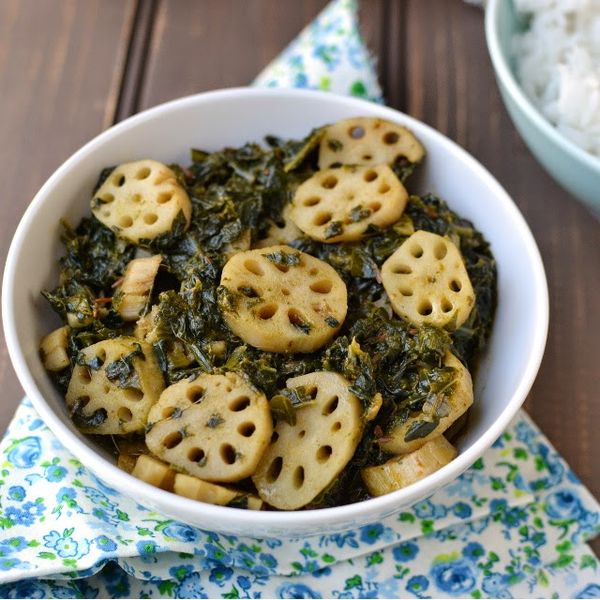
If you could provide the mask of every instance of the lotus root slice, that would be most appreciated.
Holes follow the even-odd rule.
[[[319,495],[340,473],[352,457],[362,434],[362,409],[360,401],[349,391],[349,383],[341,375],[331,372],[315,372],[287,380],[287,388],[304,386],[314,398],[313,402],[302,405],[296,409],[296,425],[291,425],[282,420],[277,422],[272,440],[257,468],[253,480],[260,497],[268,504],[283,510],[294,510],[307,505]]]
[[[381,278],[394,310],[398,315],[418,326],[428,324],[453,330],[459,327],[468,319],[475,302],[475,294],[461,255],[457,247],[448,239],[432,233],[420,230],[410,236],[384,263],[381,270]]]

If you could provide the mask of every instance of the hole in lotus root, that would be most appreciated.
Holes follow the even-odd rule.
[[[289,266],[282,264],[277,263],[273,263],[273,264],[280,272],[287,273],[289,270]]]
[[[334,189],[338,182],[338,178],[332,175],[328,175],[321,183],[322,187],[326,189]]]
[[[299,466],[294,470],[293,477],[293,484],[296,489],[301,488],[304,483],[305,477],[305,472],[303,466]]]
[[[109,385],[104,385],[103,388],[104,393],[106,394],[110,393],[111,390]]]
[[[323,408],[322,415],[327,416],[333,413],[337,408],[339,403],[339,399],[338,396],[333,396],[327,403]]]
[[[143,167],[137,171],[136,176],[135,174],[136,179],[141,180],[145,179],[150,175],[151,171],[151,169],[147,167]]]
[[[120,187],[124,185],[126,179],[125,177],[122,173],[118,173],[113,176],[113,183],[118,187]]]
[[[318,269],[316,268],[311,268],[309,272],[309,275],[312,277],[316,276],[318,273]]]
[[[353,201],[355,198],[355,194],[353,193],[348,193],[346,196],[346,200],[349,201]]]
[[[168,449],[172,449],[181,443],[183,439],[183,434],[179,431],[173,431],[166,436],[163,440],[163,446]]]
[[[233,412],[240,412],[244,410],[250,406],[250,398],[246,396],[240,396],[229,403],[228,409]]]
[[[260,319],[264,320],[268,320],[272,318],[278,310],[278,306],[275,304],[266,304],[268,305],[261,306],[258,311],[258,315]]]
[[[332,432],[336,432],[342,429],[342,423],[339,421],[337,421],[332,425],[331,430]]]
[[[279,477],[281,473],[283,465],[283,459],[281,456],[277,456],[271,463],[267,471],[266,475],[266,479],[268,483],[274,483]]]
[[[290,295],[290,291],[288,289],[284,288],[281,291],[281,292],[284,296],[288,296]]]
[[[141,389],[130,388],[126,388],[128,389],[123,390],[123,394],[127,400],[135,402],[139,401],[143,398],[144,394]]]
[[[298,434],[299,439],[300,438],[304,438],[306,434],[306,431],[305,430],[301,430]]]
[[[308,326],[306,321],[302,315],[298,310],[292,308],[289,309],[287,314],[290,324],[295,327],[300,329],[305,330]]]
[[[427,316],[431,314],[433,309],[431,302],[428,300],[424,300],[419,303],[417,310],[420,315]]]
[[[413,244],[410,249],[410,251],[413,257],[418,258],[419,258],[423,256],[423,248],[418,244]]]
[[[436,259],[440,260],[444,258],[446,256],[447,252],[447,247],[445,243],[440,241],[435,245],[434,250],[434,255]]]
[[[408,265],[402,264],[397,264],[399,265],[395,265],[392,269],[392,273],[397,274],[410,274],[412,273],[412,269]]]
[[[204,462],[206,458],[206,454],[204,450],[197,447],[193,447],[188,450],[187,457],[191,462],[200,463]]]
[[[162,418],[165,419],[170,418],[176,410],[176,407],[172,406],[171,406],[163,408],[161,415],[162,413]]]
[[[372,159],[373,158],[371,154],[366,154],[362,156],[362,158],[363,160],[368,161]]]
[[[386,183],[382,183],[379,188],[377,193],[384,194],[390,191],[391,187]]]
[[[155,223],[158,219],[158,215],[154,213],[148,213],[144,214],[143,219],[146,224],[151,225]]]
[[[132,201],[136,203],[140,203],[142,199],[141,195],[136,193],[132,197]]]
[[[197,403],[203,398],[205,391],[201,386],[195,386],[188,389],[187,393],[187,397],[189,401],[193,403]]]
[[[105,350],[101,349],[96,355],[97,360],[100,365],[103,365],[106,359],[106,354]]]
[[[157,197],[157,203],[160,204],[164,204],[170,201],[173,197],[173,192],[161,192]]]
[[[220,448],[220,455],[222,459],[226,464],[230,465],[234,464],[237,458],[237,454],[233,446],[229,444],[222,444]]]
[[[307,198],[303,201],[303,205],[308,207],[313,206],[314,206],[320,203],[321,199],[320,197],[315,196]]]
[[[107,218],[111,216],[111,211],[105,210],[102,213],[103,216]]]
[[[441,301],[441,308],[444,313],[448,313],[452,311],[453,307],[453,305],[447,298],[443,298]]]
[[[388,145],[392,145],[397,143],[399,139],[399,135],[395,132],[387,132],[383,137],[383,142]]]
[[[314,282],[310,284],[310,288],[313,292],[321,294],[326,294],[330,293],[333,285],[331,281],[327,279],[322,279],[324,280],[319,280]]]
[[[114,201],[114,195],[110,193],[105,193],[101,198],[104,204],[110,203]]]
[[[262,268],[259,263],[255,260],[251,259],[247,259],[244,263],[244,267],[250,272],[258,276],[263,276],[264,272]]]
[[[256,289],[251,286],[247,285],[241,285],[237,287],[237,291],[245,296],[245,297],[250,298],[256,298],[260,296],[260,295],[256,290]]]
[[[378,177],[378,176],[377,172],[371,169],[367,171],[366,171],[363,177],[366,182],[370,182],[375,181]]]
[[[279,439],[279,433],[278,435],[277,431],[273,431],[271,438],[270,443],[273,444]]]
[[[316,398],[318,394],[318,390],[317,386],[312,386],[310,389],[306,390],[309,395],[313,400],[316,399]]]
[[[129,422],[133,419],[133,415],[130,409],[126,407],[120,407],[117,412],[118,419],[123,422]]]
[[[89,368],[87,367],[82,367],[80,371],[80,379],[82,383],[86,384],[90,382],[91,380],[91,372]]]
[[[368,208],[372,210],[374,214],[375,213],[378,212],[381,208],[382,206],[380,202],[373,202],[368,204]]]
[[[320,447],[317,451],[316,456],[318,462],[323,463],[327,461],[331,456],[333,451],[332,447],[328,445],[325,445]]]
[[[449,286],[450,290],[456,292],[460,292],[462,288],[462,286],[461,282],[455,279],[454,279],[450,281]]]
[[[75,404],[79,407],[80,411],[81,410],[90,402],[90,397],[88,396],[81,396],[79,397],[78,397]]]
[[[365,136],[365,131],[363,127],[359,126],[353,126],[355,127],[351,127],[348,131],[349,136],[353,138],[354,139],[359,139]]]
[[[313,223],[314,225],[319,226],[325,225],[327,223],[332,219],[332,213],[322,212],[318,214],[314,217]]]
[[[255,424],[251,422],[246,422],[239,425],[237,429],[238,433],[244,437],[250,438],[255,432],[256,428]]]
[[[413,295],[413,291],[411,288],[403,286],[404,287],[399,287],[398,290],[402,296],[409,297]]]
[[[127,228],[132,226],[133,225],[133,221],[132,217],[128,215],[125,215],[120,218],[119,222],[119,226],[123,228]]]

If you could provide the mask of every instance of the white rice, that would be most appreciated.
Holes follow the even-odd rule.
[[[594,155],[600,156],[600,0],[514,0],[515,8],[530,19],[529,30],[516,36],[514,42],[514,53],[517,75],[526,94],[547,118],[564,136]]]

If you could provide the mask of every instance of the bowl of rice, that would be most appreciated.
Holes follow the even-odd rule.
[[[488,0],[485,28],[488,48],[502,97],[514,124],[533,154],[555,180],[589,207],[596,216],[600,219],[600,2],[596,0]]]

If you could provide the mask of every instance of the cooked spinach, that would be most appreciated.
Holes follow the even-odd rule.
[[[314,400],[305,388],[286,388],[287,379],[315,371],[330,370],[344,375],[368,415],[381,393],[381,406],[374,420],[365,423],[362,439],[350,463],[331,486],[310,504],[312,508],[362,500],[366,495],[360,479],[360,468],[387,460],[379,442],[394,425],[414,419],[406,434],[407,441],[428,435],[448,410],[445,399],[452,390],[455,369],[443,367],[444,354],[450,350],[472,369],[490,334],[496,302],[496,266],[488,244],[471,223],[450,210],[444,201],[434,195],[410,196],[405,212],[398,222],[384,230],[370,225],[362,242],[320,243],[301,234],[288,251],[268,252],[265,257],[283,270],[299,264],[299,249],[327,262],[344,278],[348,293],[348,314],[334,341],[312,354],[292,355],[265,352],[244,344],[225,324],[221,316],[222,309],[234,312],[241,302],[258,304],[263,301],[257,291],[248,285],[233,293],[219,285],[226,254],[239,241],[264,239],[272,223],[284,227],[282,211],[293,197],[297,187],[317,171],[317,152],[324,130],[318,129],[302,140],[284,140],[270,136],[265,147],[251,143],[214,152],[193,149],[189,166],[170,165],[192,201],[191,226],[185,231],[184,215],[179,216],[172,231],[142,245],[163,255],[163,281],[153,294],[153,328],[157,339],[152,346],[167,384],[208,372],[237,371],[268,397],[273,418],[294,424],[298,407]],[[58,287],[42,293],[56,312],[72,326],[68,350],[72,366],[53,376],[64,392],[75,363],[91,369],[105,368],[107,377],[121,387],[139,389],[140,383],[133,361],[144,356],[140,348],[107,365],[84,359],[80,350],[98,341],[131,333],[131,326],[123,323],[111,304],[114,290],[137,249],[93,218],[84,218],[75,229],[65,223],[62,239],[65,248]],[[476,295],[476,304],[468,320],[458,330],[451,332],[429,326],[416,327],[391,314],[384,300],[379,268],[404,240],[419,228],[448,237],[459,247]],[[101,409],[86,417],[82,403],[72,408],[74,422],[89,428],[100,424],[108,417]],[[402,157],[391,167],[404,183],[416,166]],[[194,360],[183,365],[169,358],[174,343]],[[350,213],[350,221],[358,223],[370,215],[369,209],[357,207]],[[300,332],[309,333],[312,325],[304,319],[292,317],[292,323]],[[335,220],[328,225],[326,238],[340,234],[342,225]],[[223,419],[215,413],[206,424],[218,428]],[[334,329],[341,326],[335,318],[326,315],[325,322]],[[101,173],[96,190],[111,172],[112,166]],[[244,504],[245,495],[233,504]]]

